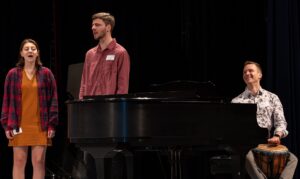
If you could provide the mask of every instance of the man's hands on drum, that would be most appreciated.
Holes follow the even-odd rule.
[[[276,145],[280,145],[280,141],[282,134],[280,133],[276,133],[274,136],[268,139],[268,143],[271,144]]]

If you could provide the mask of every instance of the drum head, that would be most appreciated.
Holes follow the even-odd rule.
[[[288,150],[288,148],[286,146],[282,145],[265,144],[259,144],[256,149],[263,151],[278,152],[287,152]]]

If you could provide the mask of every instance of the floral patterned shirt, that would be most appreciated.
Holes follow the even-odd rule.
[[[288,131],[286,130],[287,126],[287,123],[285,119],[282,103],[277,95],[261,88],[260,89],[257,95],[252,95],[250,91],[246,87],[245,91],[230,101],[233,103],[246,103],[257,104],[257,122],[260,127],[269,129],[269,132],[273,126],[274,128],[274,133],[278,132],[282,132],[283,136],[281,137],[285,137],[288,135]]]

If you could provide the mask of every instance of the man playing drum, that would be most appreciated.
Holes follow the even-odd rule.
[[[257,122],[259,126],[263,128],[267,128],[269,132],[269,137],[267,141],[268,145],[280,145],[280,140],[288,135],[287,126],[281,102],[277,95],[268,91],[264,89],[260,86],[260,82],[262,78],[262,70],[259,64],[253,61],[247,61],[244,63],[243,74],[243,79],[247,86],[246,87],[245,91],[233,99],[232,98],[232,103],[248,103],[257,104]],[[252,179],[264,179],[270,177],[257,165],[257,161],[255,160],[254,153],[257,149],[249,151],[246,157],[246,161],[245,165],[248,173]],[[278,178],[283,179],[292,179],[297,165],[298,160],[295,155],[288,151],[287,159],[284,165],[283,171],[280,172]],[[271,130],[274,130],[271,137]]]

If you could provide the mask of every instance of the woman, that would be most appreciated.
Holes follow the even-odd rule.
[[[24,39],[20,45],[19,60],[15,67],[10,70],[7,75],[5,80],[1,119],[1,123],[5,131],[6,136],[9,141],[8,145],[13,147],[13,179],[25,179],[25,168],[27,160],[29,146],[31,148],[31,160],[33,168],[33,179],[45,179],[45,159],[47,146],[53,145],[51,140],[55,135],[55,128],[58,123],[58,107],[56,81],[50,69],[43,67],[40,58],[40,51],[37,42],[31,39]]]

